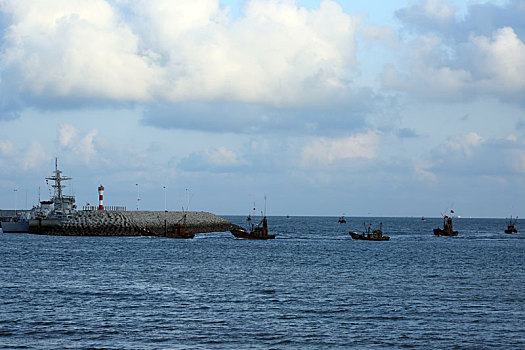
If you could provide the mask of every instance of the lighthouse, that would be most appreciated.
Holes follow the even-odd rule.
[[[98,210],[104,210],[103,202],[103,198],[104,188],[101,184],[98,188],[99,198],[99,203]]]

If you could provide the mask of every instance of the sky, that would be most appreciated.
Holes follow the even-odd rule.
[[[45,0],[0,0],[0,208],[29,208],[51,194],[44,177],[52,175],[55,156],[63,173],[73,178],[64,192],[75,195],[79,206],[98,203],[97,186],[105,186],[104,203],[136,210],[138,196],[140,210],[204,210],[220,215],[245,215],[266,208],[268,215],[387,216],[439,216],[452,208],[461,217],[525,217],[525,0],[491,1],[427,0],[416,1],[270,0]]]

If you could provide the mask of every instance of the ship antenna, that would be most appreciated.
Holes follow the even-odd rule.
[[[264,216],[266,216],[266,203],[267,197],[265,194],[264,198],[265,202],[264,207]]]

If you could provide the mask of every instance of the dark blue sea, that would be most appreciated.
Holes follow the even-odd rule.
[[[525,224],[517,235],[505,234],[506,221],[502,219],[458,219],[454,221],[459,237],[435,237],[431,229],[441,223],[440,219],[400,218],[348,218],[347,224],[339,224],[335,217],[269,217],[270,231],[278,235],[274,241],[235,240],[230,233],[201,234],[190,240],[144,237],[67,237],[9,234],[0,234],[0,349],[344,349],[348,348],[371,349],[398,348],[434,349],[525,349]],[[387,242],[353,241],[347,232],[361,229],[365,221],[378,225],[382,220],[384,233],[392,238]],[[242,225],[246,217],[224,217]]]

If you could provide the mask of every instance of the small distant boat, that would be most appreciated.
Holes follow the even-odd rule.
[[[339,223],[342,224],[346,223],[346,220],[344,216],[345,215],[341,216],[338,220]]]
[[[380,241],[387,241],[391,238],[388,236],[383,236],[382,227],[382,221],[380,224],[380,229],[371,230],[371,224],[369,224],[368,228],[366,228],[366,224],[364,224],[366,230],[367,231],[360,234],[356,232],[349,232],[350,236],[355,240],[359,240]]]
[[[509,234],[518,233],[517,228],[516,230],[515,225],[517,222],[518,217],[516,216],[513,220],[513,218],[511,215],[507,229],[504,232]]]
[[[453,229],[452,218],[451,216],[445,215],[443,220],[443,230],[439,227],[433,229],[434,234],[438,236],[456,236],[458,235],[458,231],[454,231]],[[453,212],[455,211],[451,210],[451,214],[455,213]]]
[[[425,217],[423,215],[421,219],[423,221],[425,221]]]

